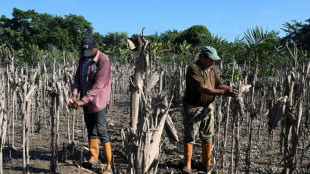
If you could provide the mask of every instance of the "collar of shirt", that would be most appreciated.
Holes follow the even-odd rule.
[[[204,71],[205,70],[207,69],[200,63],[199,58],[195,63],[200,69]],[[212,65],[208,68],[209,70],[209,71],[214,68],[214,65]]]
[[[206,74],[207,76],[210,71],[210,68],[208,68],[204,70]]]
[[[98,61],[99,53],[101,51],[98,50],[96,55],[93,59],[94,62],[97,62]]]

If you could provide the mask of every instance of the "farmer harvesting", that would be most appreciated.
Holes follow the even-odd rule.
[[[73,102],[72,107],[76,109],[79,107],[83,107],[84,115],[84,119],[86,124],[88,135],[90,156],[90,160],[87,162],[92,166],[98,164],[99,162],[98,158],[99,154],[99,138],[103,146],[107,163],[107,167],[105,171],[107,173],[112,173],[111,164],[112,166],[112,151],[111,147],[110,138],[107,129],[107,113],[108,105],[110,100],[111,82],[111,64],[109,59],[106,55],[99,51],[94,38],[92,37],[85,37],[82,42],[81,49],[81,55],[76,73],[74,79],[73,92],[73,96],[70,98]],[[77,100],[78,93],[80,93],[80,100]]]
[[[214,125],[214,117],[213,113],[214,111],[212,103],[216,95],[220,95],[228,97],[237,96],[238,91],[228,86],[224,85],[221,81],[216,68],[213,64],[215,60],[220,60],[216,50],[210,46],[202,46],[199,58],[195,63],[188,68],[186,75],[186,87],[184,101],[184,116],[183,120],[184,130],[184,148],[185,166],[182,173],[191,173],[191,163],[193,144],[195,142],[195,138],[198,133],[202,142],[201,144],[202,148],[202,164],[207,172],[211,167],[211,160],[212,140]]]

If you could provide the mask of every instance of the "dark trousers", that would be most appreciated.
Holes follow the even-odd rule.
[[[101,111],[94,113],[89,113],[88,111],[88,107],[86,106],[83,107],[84,115],[84,119],[86,124],[88,135],[88,139],[100,139],[101,143],[106,143],[110,142],[110,137],[108,133],[107,126],[107,112],[108,106],[101,110]]]

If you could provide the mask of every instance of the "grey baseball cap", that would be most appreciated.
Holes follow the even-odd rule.
[[[82,43],[81,47],[82,55],[86,57],[87,57],[91,56],[93,49],[96,45],[96,42],[94,38],[92,37],[84,37]]]
[[[207,57],[211,58],[213,60],[218,60],[222,59],[218,56],[216,49],[210,46],[205,46],[201,47],[201,54],[205,55]]]

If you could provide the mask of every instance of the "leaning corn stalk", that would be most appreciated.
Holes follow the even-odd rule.
[[[152,112],[151,97],[150,92],[159,79],[159,73],[155,73],[149,76],[147,67],[149,60],[149,42],[143,37],[144,30],[142,36],[134,35],[128,40],[132,50],[140,50],[140,54],[137,61],[134,74],[130,79],[131,91],[131,129],[127,131],[127,136],[122,129],[122,136],[127,152],[127,156],[129,164],[127,173],[135,174],[146,173],[156,173],[159,160],[161,136],[165,126],[170,104],[166,105],[165,109],[160,109],[156,112]],[[157,117],[161,117],[157,125]],[[155,113],[155,115],[152,120],[152,113]],[[174,127],[175,126],[171,125],[165,128]]]

